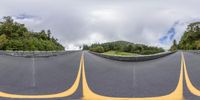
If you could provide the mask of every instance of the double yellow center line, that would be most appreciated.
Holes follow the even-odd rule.
[[[41,98],[39,99],[52,98],[60,98],[69,96],[75,93],[78,88],[80,82],[81,76],[82,74],[82,85],[83,89],[82,91],[83,95],[82,99],[85,100],[111,100],[115,99],[120,100],[170,100],[174,99],[179,100],[183,100],[183,73],[184,73],[187,86],[191,93],[196,94],[194,95],[200,96],[200,91],[193,86],[189,78],[188,73],[186,67],[185,59],[183,53],[181,55],[181,67],[179,79],[177,86],[174,91],[167,95],[155,97],[134,98],[130,98],[112,97],[104,96],[97,94],[91,90],[87,82],[86,73],[85,74],[84,57],[84,52],[81,56],[79,69],[78,72],[76,79],[73,85],[67,90],[63,92],[54,94],[42,95],[25,95],[13,94],[2,92],[0,92],[0,97],[9,98],[27,99],[34,99]]]

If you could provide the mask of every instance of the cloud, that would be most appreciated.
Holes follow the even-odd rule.
[[[24,14],[20,14],[14,18],[17,18],[15,19],[21,20],[30,19],[34,19],[35,17],[35,16]]]
[[[167,33],[162,36],[159,40],[159,43],[163,45],[165,47],[169,48],[169,47],[171,44],[173,40],[177,40],[180,41],[181,37],[185,31],[187,27],[187,25],[189,25],[191,23],[200,21],[200,18],[187,18],[185,19],[184,19],[180,21],[176,21],[167,32]]]
[[[178,22],[179,21],[175,22],[173,26],[168,30],[167,34],[160,38],[159,41],[161,44],[168,44],[173,40],[175,35],[176,35],[176,26],[180,23]]]
[[[68,49],[79,49],[80,45],[87,43],[102,42],[118,40],[125,40],[136,43],[144,43],[150,45],[163,47],[167,49],[169,48],[171,44],[173,39],[179,41],[188,23],[199,20],[200,16],[199,6],[200,2],[199,0],[169,0],[166,2],[159,0],[125,0],[94,0],[55,0],[52,1],[48,0],[19,0],[15,1],[11,0],[2,0],[0,8],[0,17],[7,16],[13,16],[15,20],[25,24],[30,30],[39,31],[43,29],[51,29],[54,36],[58,38],[61,43]],[[174,25],[178,20],[178,24]]]

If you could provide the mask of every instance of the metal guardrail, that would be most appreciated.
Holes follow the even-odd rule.
[[[130,61],[128,62],[133,61],[133,62],[136,61],[134,62],[144,61],[151,60],[163,57],[169,55],[173,53],[176,53],[174,52],[167,52],[155,54],[149,55],[144,55],[132,57],[128,57],[114,56],[107,55],[99,53],[91,52],[90,50],[90,54],[91,53],[98,56],[113,60],[124,61]]]
[[[70,54],[75,52],[79,52],[77,51],[0,51],[0,55],[12,56],[19,57],[48,57],[62,55]]]

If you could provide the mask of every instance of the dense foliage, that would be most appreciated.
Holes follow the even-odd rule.
[[[57,39],[51,36],[51,32],[49,29],[46,33],[43,29],[41,32],[31,32],[26,28],[24,24],[22,24],[15,22],[14,21],[10,16],[6,16],[8,17],[4,17],[2,22],[0,22],[0,50],[15,50],[32,51],[36,51],[34,50],[43,51],[61,50],[64,50],[64,48],[60,43],[59,44]]]
[[[101,53],[109,51],[115,51],[126,52],[140,54],[151,54],[163,52],[165,51],[161,48],[151,46],[147,46],[142,44],[136,44],[124,41],[116,41],[114,42],[109,42],[100,44],[96,43],[98,44],[92,44],[91,46],[85,45],[83,45],[83,50],[90,50],[92,51]]]
[[[178,45],[178,49],[187,50],[199,50],[200,48],[200,22],[194,22],[196,23],[191,23],[190,26],[189,24],[187,29],[184,33],[184,34],[181,39]]]
[[[170,51],[174,51],[178,50],[178,45],[175,39],[173,42],[173,44],[170,49]]]

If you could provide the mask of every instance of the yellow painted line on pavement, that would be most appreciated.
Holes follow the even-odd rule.
[[[186,66],[185,59],[183,54],[182,52],[183,57],[184,67],[184,72],[186,83],[186,85],[190,92],[197,96],[200,96],[200,90],[199,90],[196,88],[195,87],[192,83],[189,78],[188,72]]]
[[[110,97],[97,94],[92,91],[89,86],[87,82],[86,74],[85,73],[84,59],[83,57],[82,72],[82,81],[83,91],[83,95],[82,99],[85,100],[117,100],[115,99],[120,100],[183,100],[183,59],[181,59],[181,67],[179,79],[176,89],[171,93],[167,95],[163,96],[153,97],[135,98],[128,98],[114,97]],[[183,58],[182,56],[181,58]]]
[[[54,94],[42,95],[23,95],[13,94],[2,92],[0,92],[0,97],[10,98],[23,99],[38,99],[51,98],[55,98],[66,97],[72,95],[77,89],[79,85],[81,76],[81,70],[82,66],[81,68],[82,65],[81,65],[83,61],[83,55],[81,55],[80,65],[79,68],[77,76],[75,81],[73,85],[67,90],[63,92]]]

